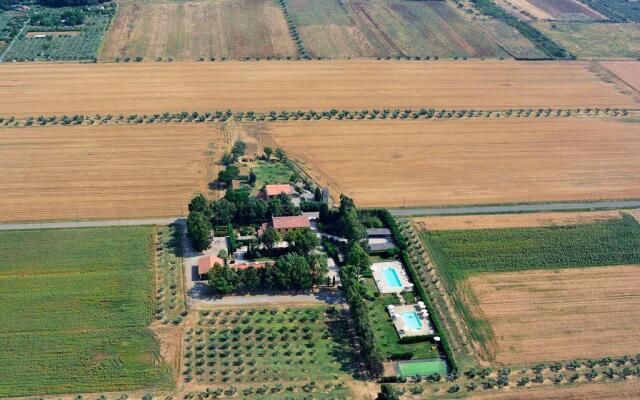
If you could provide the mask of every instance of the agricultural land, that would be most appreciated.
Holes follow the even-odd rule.
[[[205,191],[217,172],[211,160],[221,149],[220,126],[208,124],[175,126],[167,125],[144,126],[114,125],[99,126],[60,126],[0,130],[0,157],[3,161],[0,165],[0,221],[29,221],[75,219],[177,216],[185,213],[187,200],[197,191]],[[25,196],[31,197],[33,201],[24,202]]]
[[[604,59],[608,58],[619,59],[625,58],[636,59],[640,56],[640,23],[593,23],[571,22],[538,22],[533,24],[537,28],[555,41],[563,46],[578,58],[585,59]]]
[[[601,64],[618,78],[633,88],[640,93],[640,62],[634,61],[608,61]]]
[[[269,125],[268,136],[300,162],[312,177],[332,187],[335,192],[348,194],[364,207],[439,205],[626,198],[636,198],[640,193],[634,174],[640,167],[637,155],[640,144],[639,124],[604,119],[552,118],[542,123],[535,118],[509,119],[459,119],[426,123],[415,121],[363,121],[357,124],[346,121],[292,122]]]
[[[452,296],[456,308],[464,317],[472,338],[478,342],[484,357],[508,364],[585,357],[589,357],[588,350],[599,355],[605,352],[620,354],[620,348],[616,348],[617,341],[624,341],[624,334],[612,342],[606,339],[599,345],[579,347],[586,340],[600,340],[589,328],[601,323],[618,326],[623,330],[628,313],[622,312],[618,322],[604,322],[602,315],[615,319],[613,310],[620,300],[619,295],[631,297],[631,304],[635,303],[633,290],[620,290],[621,282],[634,281],[640,254],[637,250],[640,239],[640,224],[629,215],[623,214],[619,218],[569,225],[537,226],[535,218],[531,227],[423,231],[422,236],[438,268],[444,285]],[[585,339],[575,341],[573,346],[539,345],[545,340],[559,340],[572,334],[581,335]],[[581,306],[580,300],[589,305],[596,297],[603,308],[600,313],[590,306]],[[509,308],[526,307],[525,303],[532,307],[528,313],[521,309],[510,314]],[[565,300],[547,301],[554,294],[558,296],[567,296]],[[612,280],[611,289],[603,283],[606,275]],[[535,345],[523,344],[528,340],[541,340]],[[535,328],[534,322],[542,320],[547,322]],[[603,293],[592,297],[596,287]],[[542,355],[546,351],[556,351],[559,353]],[[577,271],[575,267],[591,267]],[[530,338],[521,332],[531,332]],[[550,328],[545,333],[542,326]],[[582,318],[584,322],[570,318]],[[521,279],[518,284],[512,279]],[[428,226],[417,224],[424,229]]]
[[[0,231],[0,295],[3,300],[0,304],[0,397],[24,396],[37,394],[126,390],[143,387],[168,388],[172,383],[171,373],[160,357],[157,339],[147,328],[153,316],[153,284],[152,259],[154,229],[149,227],[128,227],[30,231]]]
[[[636,328],[640,317],[640,265],[613,267],[575,268],[559,270],[542,270],[475,275],[468,279],[469,288],[478,303],[476,317],[485,319],[491,327],[496,341],[496,362],[508,364],[530,363],[578,358],[594,358],[610,356],[619,356],[640,351]]]
[[[606,17],[592,9],[582,2],[578,0],[501,0],[497,4],[505,4],[514,8],[519,11],[524,15],[534,19],[545,20],[582,21],[607,19]]]
[[[370,60],[348,61],[181,63],[79,64],[21,64],[1,66],[0,83],[5,94],[0,100],[3,117],[37,117],[41,115],[148,114],[187,111],[239,111],[306,110],[327,111],[332,109],[415,108],[495,110],[553,108],[639,108],[633,97],[614,84],[602,81],[589,63],[571,62],[455,61],[414,61],[392,62]]]
[[[106,61],[123,61],[140,57],[147,60],[195,60],[201,58],[208,60],[259,58],[289,58],[297,56],[296,46],[291,38],[285,18],[276,2],[271,0],[233,0],[181,1],[134,1],[124,0],[119,2],[118,11],[106,37],[99,59]]]
[[[621,218],[621,214],[619,210],[608,210],[604,211],[566,212],[547,212],[512,214],[461,215],[448,216],[418,217],[414,218],[413,222],[419,226],[422,230],[453,230],[476,229],[488,229],[511,228],[581,224],[598,222]]]
[[[115,11],[115,7],[109,6],[107,7],[89,7],[80,11],[74,8],[39,8],[34,11],[25,27],[25,33],[14,40],[11,48],[1,55],[5,61],[59,61],[82,60],[96,60],[103,40],[103,36]]]
[[[318,2],[307,0],[288,0],[289,8],[306,49],[312,56],[329,58],[364,57],[440,57],[445,58],[462,57],[491,58],[508,57],[509,55],[479,28],[476,24],[471,22],[449,2],[411,2],[394,0],[384,1],[331,0],[323,2]],[[512,35],[517,38],[517,32]]]
[[[594,0],[581,0],[581,1],[602,14],[605,15],[613,21],[640,22],[640,4],[633,0],[608,0],[604,1]]]

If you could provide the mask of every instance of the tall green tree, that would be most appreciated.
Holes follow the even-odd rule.
[[[201,212],[190,212],[187,221],[187,232],[193,246],[196,251],[203,251],[209,247],[212,241],[211,233],[212,227],[208,219]]]
[[[228,265],[222,266],[217,262],[209,272],[208,281],[209,286],[218,294],[227,294],[237,289],[238,284],[238,275],[236,271]]]
[[[276,244],[281,241],[281,237],[279,233],[272,226],[268,226],[260,237],[261,242],[265,247],[268,251],[272,251]]]
[[[320,244],[319,240],[314,232],[310,229],[296,229],[286,233],[285,239],[289,244],[292,248],[292,250],[296,252],[301,255],[306,256],[310,251],[314,249]]]
[[[211,208],[212,220],[214,225],[225,225],[229,223],[234,219],[236,210],[236,206],[225,198],[218,200],[211,203]]]
[[[273,153],[273,149],[270,147],[265,147],[264,149],[264,153],[268,161],[269,160],[270,160]]]

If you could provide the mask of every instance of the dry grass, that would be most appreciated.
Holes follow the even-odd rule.
[[[189,199],[195,192],[206,190],[210,171],[208,147],[217,141],[217,128],[209,124],[193,125],[158,125],[148,126],[116,125],[4,129],[0,131],[0,221],[28,221],[62,219],[112,218],[174,216],[184,214]]]
[[[536,362],[634,354],[640,350],[640,343],[637,339],[637,327],[640,323],[640,266],[628,266],[577,268],[554,270],[539,270],[502,273],[488,273],[470,277],[468,283],[478,302],[476,312],[478,318],[486,319],[493,329],[497,346],[496,362],[509,364]]]
[[[603,66],[617,77],[632,87],[640,93],[640,61],[607,61],[599,63]]]
[[[454,230],[477,229],[496,229],[522,227],[531,227],[565,225],[586,224],[621,218],[620,211],[614,210],[608,210],[606,211],[582,212],[544,212],[534,213],[512,214],[470,215],[446,216],[434,216],[413,218],[413,222],[422,230]]]
[[[334,195],[343,192],[353,197],[360,206],[406,206],[629,198],[640,198],[640,188],[636,178],[640,168],[640,124],[593,118],[507,119],[472,119],[456,120],[347,122],[349,121],[293,122],[270,125],[270,137],[301,162],[314,178],[332,186]]]
[[[549,385],[537,387],[529,387],[515,390],[511,390],[475,395],[469,398],[476,400],[583,400],[587,399],[592,400],[636,400],[640,391],[640,381],[636,380],[612,383],[587,383],[574,386],[558,385]]]
[[[232,59],[296,56],[297,50],[290,36],[285,18],[275,1],[263,0],[209,0],[211,1],[139,2],[123,1],[118,8],[118,12],[107,34],[101,55],[102,60],[112,60],[117,57],[123,58],[140,56],[150,60],[158,57],[191,60],[201,56],[207,58],[211,57]]]
[[[639,108],[631,96],[621,93],[613,84],[602,81],[590,68],[590,64],[577,62],[455,61],[407,61],[399,62],[367,60],[346,61],[275,62],[217,62],[89,64],[20,64],[0,65],[0,109],[3,116],[23,116],[88,114],[150,113],[223,110],[229,109],[258,111],[312,109],[419,108],[423,107],[480,109],[559,108],[595,107],[606,108]]]

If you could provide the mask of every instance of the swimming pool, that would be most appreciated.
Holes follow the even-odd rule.
[[[393,289],[402,288],[403,286],[398,275],[397,271],[393,268],[385,268],[383,271],[383,276],[385,280],[387,287]]]
[[[401,315],[405,324],[408,328],[416,330],[420,330],[422,327],[422,323],[418,315],[415,311],[407,311],[409,312],[405,312],[401,313]]]

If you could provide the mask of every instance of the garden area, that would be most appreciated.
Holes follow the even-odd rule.
[[[342,380],[355,373],[357,365],[351,342],[352,334],[349,330],[348,316],[338,309],[325,307],[303,308],[259,308],[228,310],[201,311],[196,326],[186,332],[184,343],[182,374],[184,381],[206,384],[280,383],[286,387],[286,382],[305,382],[311,379],[336,386]]]
[[[155,318],[165,324],[172,323],[176,324],[180,323],[187,314],[186,304],[184,290],[182,268],[182,253],[181,244],[182,226],[174,223],[168,226],[162,226],[157,228],[157,243],[156,247],[157,267],[157,280],[158,284],[156,294],[158,302],[155,314]]]
[[[400,304],[399,300],[395,294],[379,294],[372,279],[366,278],[367,297],[365,297],[369,316],[372,323],[374,336],[379,348],[381,356],[386,359],[403,360],[423,358],[437,358],[440,356],[437,346],[433,343],[427,341],[423,341],[418,343],[402,343],[387,310],[387,305],[396,305]]]
[[[119,227],[9,231],[0,231],[0,299],[0,391],[0,397],[24,396],[49,393],[115,391],[151,387],[168,388],[172,381],[170,370],[158,356],[159,346],[155,337],[147,328],[153,317],[154,300],[153,295],[152,254],[154,243],[154,229],[150,227]]]

